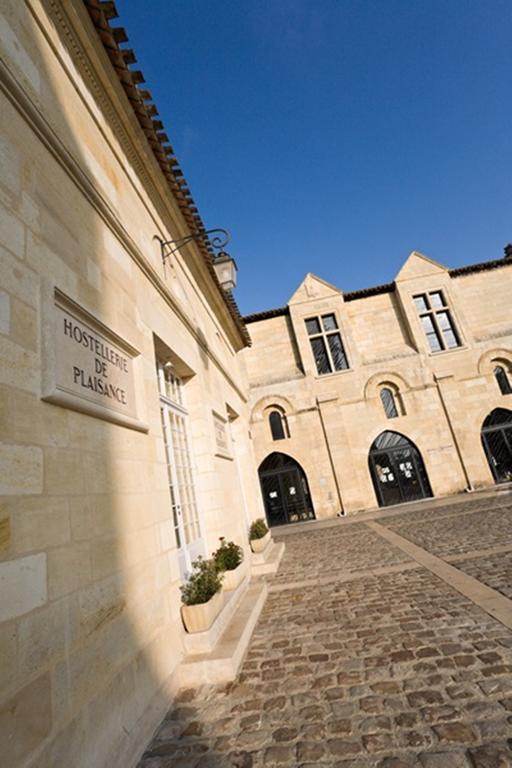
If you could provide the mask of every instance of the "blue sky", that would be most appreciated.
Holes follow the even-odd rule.
[[[391,281],[410,251],[417,249],[450,267],[500,257],[507,242],[512,241],[512,3],[508,0],[164,0],[116,0],[120,18],[112,23],[124,25],[170,138],[207,227],[225,227],[233,234],[229,249],[239,265],[239,285],[234,294],[244,314],[283,305],[309,270],[347,291]]]

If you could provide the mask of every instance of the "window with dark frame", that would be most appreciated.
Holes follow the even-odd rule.
[[[309,318],[305,320],[306,327],[319,376],[337,371],[348,369],[349,365],[334,312],[323,316]]]
[[[273,440],[280,440],[285,438],[284,429],[282,422],[281,414],[277,411],[272,411],[269,417],[269,420],[272,437]]]
[[[494,368],[493,373],[498,384],[501,394],[504,395],[512,394],[512,386],[510,382],[509,377],[504,367],[499,365]]]
[[[285,415],[274,409],[269,416],[269,422],[272,438],[274,440],[281,440],[290,437],[287,420]]]
[[[395,400],[395,396],[393,392],[390,388],[386,387],[380,390],[380,396],[383,406],[385,414],[387,418],[395,418],[399,416],[398,409]]]
[[[420,317],[420,321],[426,336],[431,352],[435,353],[460,347],[461,343],[450,312],[442,291],[439,290],[413,296],[413,300]]]

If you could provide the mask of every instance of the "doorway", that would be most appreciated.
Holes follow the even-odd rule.
[[[268,456],[259,467],[259,475],[262,493],[264,501],[267,520],[269,527],[302,521],[315,519],[307,478],[300,464],[286,454],[275,452]]]
[[[481,433],[482,444],[492,473],[496,483],[512,482],[512,411],[498,407],[490,413],[483,423]]]
[[[378,436],[370,448],[369,457],[370,471],[378,502],[381,507],[404,503],[431,497],[432,492],[422,457],[415,445],[404,436],[398,433],[390,431],[385,431]]]

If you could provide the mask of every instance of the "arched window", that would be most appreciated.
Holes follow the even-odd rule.
[[[274,440],[281,440],[290,437],[286,416],[277,410],[273,410],[269,416],[269,421],[272,438]]]
[[[387,419],[388,418],[395,418],[399,416],[399,413],[395,399],[395,395],[391,389],[387,387],[380,390],[380,396]]]
[[[502,395],[512,394],[512,387],[510,383],[509,378],[506,371],[503,366],[497,365],[494,369],[493,373],[497,382]]]

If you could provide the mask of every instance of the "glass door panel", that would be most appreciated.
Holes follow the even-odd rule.
[[[410,449],[394,451],[393,458],[402,496],[402,501],[406,502],[416,500],[424,496],[421,482],[417,468],[415,457]]]
[[[371,456],[372,468],[372,473],[380,505],[385,506],[402,503],[402,496],[400,486],[391,452],[385,452],[376,454]]]
[[[283,498],[283,489],[280,480],[279,474],[262,476],[261,481],[263,495],[267,517],[268,525],[270,526],[283,524],[287,522],[287,518]]]
[[[483,437],[484,444],[492,472],[497,483],[512,481],[512,427],[505,429],[500,429],[484,432]]]
[[[185,547],[186,536],[183,521],[179,490],[179,484],[174,460],[172,439],[171,418],[168,409],[165,405],[161,404],[160,410],[168,477],[173,523],[178,554],[178,562],[180,573],[182,576],[186,573],[190,566]]]
[[[187,413],[183,405],[181,380],[159,363],[158,368],[158,378],[160,394],[160,409],[173,522],[177,546],[179,567],[182,578],[186,577],[190,570],[193,561],[200,555],[204,556],[206,552],[193,480],[192,459],[187,430]]]
[[[281,474],[281,483],[283,491],[283,498],[285,502],[285,509],[288,522],[296,522],[313,517],[310,511],[310,502],[305,480],[296,469]]]

